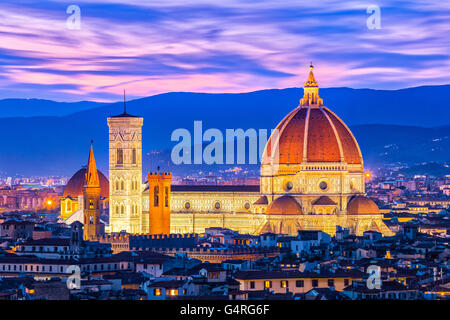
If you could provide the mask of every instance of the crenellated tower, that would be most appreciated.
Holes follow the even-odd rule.
[[[153,234],[170,234],[170,198],[172,174],[167,172],[157,173],[152,173],[148,173],[149,201],[149,226],[148,233]]]

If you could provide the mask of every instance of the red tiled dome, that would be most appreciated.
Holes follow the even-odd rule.
[[[83,187],[85,183],[86,168],[82,168],[73,175],[68,182],[65,187],[63,197],[69,196],[72,198],[76,198],[80,195],[83,195]],[[107,178],[98,170],[97,170],[100,182],[100,196],[105,198],[109,198],[109,182]]]
[[[347,207],[347,211],[349,215],[374,214],[380,214],[380,211],[378,207],[374,201],[364,196],[354,196],[349,202]]]
[[[336,115],[323,105],[322,100],[317,93],[319,89],[318,84],[313,75],[313,66],[311,65],[308,79],[305,83],[304,90],[304,96],[300,101],[300,106],[295,109],[286,116],[277,126],[279,138],[277,142],[273,133],[265,148],[262,164],[271,164],[271,159],[276,162],[276,157],[272,157],[272,149],[276,151],[272,143],[278,143],[278,164],[299,164],[309,162],[345,162],[348,164],[362,164],[362,158],[360,150],[355,138],[349,129]]]
[[[266,214],[283,215],[299,215],[304,214],[300,205],[293,197],[286,195],[285,195],[278,198],[271,203],[268,207],[266,211]]]
[[[349,164],[362,164],[362,157],[356,141],[351,132],[339,118],[327,108],[322,106],[313,108],[307,107],[299,107],[294,110],[283,119],[277,127],[279,134],[278,148],[280,164],[299,164],[305,162],[340,162],[342,160]],[[272,136],[268,142],[264,152],[263,161],[264,165],[270,163]]]

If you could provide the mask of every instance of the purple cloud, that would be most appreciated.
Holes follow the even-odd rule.
[[[360,1],[277,1],[273,0],[253,1],[237,0],[216,2],[196,0],[126,1],[112,0],[76,1],[81,9],[81,30],[66,29],[66,9],[71,3],[64,1],[23,1],[3,0],[0,5],[0,98],[21,97],[48,98],[67,101],[88,100],[109,101],[119,99],[123,88],[132,97],[144,96],[172,91],[221,92],[243,92],[261,89],[302,86],[309,60],[315,62],[318,81],[324,87],[348,86],[357,88],[366,87],[385,89],[420,85],[449,83],[450,65],[449,61],[450,43],[447,36],[450,32],[450,9],[448,5],[437,3],[425,6],[419,1],[380,1],[381,29],[369,30],[366,25],[368,4]]]

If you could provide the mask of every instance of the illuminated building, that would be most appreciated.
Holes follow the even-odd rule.
[[[95,238],[101,234],[103,229],[100,220],[100,182],[97,170],[94,156],[92,143],[91,142],[87,171],[86,170],[85,184],[83,188],[84,214],[84,240],[89,240]]]
[[[270,137],[264,152],[261,167],[260,188],[256,190],[250,186],[235,186],[227,187],[173,186],[171,197],[171,232],[203,232],[205,228],[215,226],[229,228],[244,233],[258,234],[265,232],[283,233],[295,235],[298,230],[321,230],[333,236],[338,225],[347,228],[353,233],[359,235],[368,230],[375,230],[387,235],[393,234],[382,221],[382,216],[375,202],[365,196],[365,178],[369,178],[364,171],[362,155],[357,142],[350,130],[332,111],[323,105],[323,101],[319,96],[319,87],[313,73],[313,65],[304,86],[304,95],[298,107],[288,114],[277,126],[278,135]]]
[[[353,270],[347,272],[325,273],[304,272],[294,271],[240,271],[235,274],[235,278],[240,284],[240,290],[245,291],[255,291],[268,290],[277,293],[286,293],[287,289],[294,294],[298,294],[305,293],[314,288],[327,288],[334,287],[336,291],[341,291],[346,287],[350,286],[353,281],[361,280],[363,275],[361,272]]]
[[[346,125],[329,108],[325,107],[319,95],[319,88],[311,65],[308,78],[304,85],[304,95],[298,107],[291,111],[277,126],[278,136],[271,136],[264,152],[261,167],[260,186],[225,186],[173,185],[169,188],[171,177],[169,173],[150,173],[146,183],[142,186],[142,132],[143,118],[130,115],[126,113],[108,118],[109,133],[110,221],[108,232],[148,233],[167,234],[170,226],[170,233],[202,233],[209,227],[228,228],[242,233],[257,234],[268,232],[296,235],[297,230],[321,230],[331,235],[335,234],[337,226],[348,228],[352,234],[362,235],[364,231],[374,230],[386,235],[393,234],[382,221],[382,215],[375,202],[365,196],[365,179],[370,178],[364,170],[362,155],[356,139]]]
[[[88,175],[89,163],[88,166],[77,171],[69,180],[65,187],[63,195],[60,201],[60,219],[69,225],[74,222],[78,221],[84,224],[84,188],[87,183],[86,179]],[[103,173],[96,169],[96,173],[99,181],[100,203],[100,210],[101,212],[108,208],[109,202],[109,183],[107,179],[103,174]],[[92,148],[89,156],[89,160],[91,153],[93,158]],[[91,176],[93,176],[95,172],[91,171]],[[94,163],[95,166],[95,159],[93,159]]]
[[[131,233],[142,233],[142,143],[142,132],[143,118],[134,116],[127,114],[126,108],[122,114],[108,118],[109,134],[109,168],[110,190],[110,213],[109,217],[110,225],[110,232],[116,232],[125,231]]]
[[[13,186],[6,186],[0,189],[0,212],[5,211],[19,210],[30,211],[39,211],[43,210],[50,211],[57,210],[59,203],[59,198],[57,192],[53,189],[29,189],[19,185],[15,185]]]
[[[143,232],[153,234],[170,234],[170,205],[171,185],[172,177],[171,173],[149,173],[148,176],[149,206],[148,223],[143,223]]]

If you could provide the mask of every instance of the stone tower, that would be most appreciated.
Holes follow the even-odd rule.
[[[96,237],[100,234],[102,229],[100,219],[100,184],[94,156],[92,142],[90,150],[88,163],[86,171],[85,184],[83,187],[84,215],[84,234],[83,236],[84,240],[89,240]]]
[[[148,173],[149,201],[149,228],[148,232],[151,234],[170,234],[170,198],[172,175],[173,174],[165,172],[159,173],[152,173]]]
[[[107,118],[109,129],[109,173],[110,187],[109,208],[110,232],[116,232],[125,231],[131,233],[142,233],[142,157],[142,132],[143,118],[127,114],[125,100],[123,114]]]

